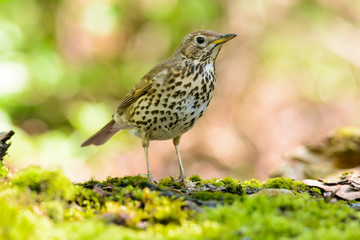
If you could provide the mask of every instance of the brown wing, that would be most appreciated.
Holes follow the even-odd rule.
[[[139,98],[145,94],[155,90],[152,86],[154,82],[161,82],[165,79],[169,78],[169,71],[168,71],[171,66],[174,65],[174,61],[170,58],[165,60],[156,66],[147,73],[135,86],[127,95],[117,108],[117,113],[119,113],[126,108],[136,101]]]
[[[118,113],[129,106],[134,102],[140,97],[150,91],[153,81],[154,80],[150,79],[144,77],[144,78],[139,81],[131,91],[130,91],[119,105],[117,108],[117,111]]]

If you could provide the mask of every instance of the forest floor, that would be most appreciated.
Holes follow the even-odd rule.
[[[105,181],[92,180],[82,183],[72,183],[61,170],[51,171],[36,167],[31,167],[11,174],[1,162],[0,179],[0,239],[144,239],[347,239],[360,239],[360,219],[359,204],[355,201],[349,201],[339,198],[334,192],[325,190],[321,187],[311,187],[302,182],[286,178],[273,178],[263,182],[257,180],[241,181],[231,178],[205,180],[196,175],[188,178],[185,186],[176,182],[170,177],[162,179],[157,185],[151,184],[143,176],[110,177]],[[348,175],[344,173],[343,180]]]
[[[248,240],[262,239],[360,239],[360,175],[346,172],[332,179],[310,179],[299,181],[283,177],[271,178],[264,182],[254,179],[246,181],[230,178],[204,180],[197,175],[187,178],[185,184],[178,183],[171,177],[164,178],[157,184],[151,184],[144,176],[110,177],[105,181],[92,180],[82,183],[72,183],[61,170],[47,170],[40,167],[30,167],[13,173],[1,162],[11,144],[6,142],[14,135],[14,131],[0,133],[0,240],[43,239],[75,240],[86,239],[240,239]],[[348,166],[354,166],[354,161],[344,161],[359,159],[357,149],[358,135],[337,134],[319,148],[309,147],[305,157],[317,155],[317,159],[323,156],[332,156],[328,153],[320,155],[326,150],[336,154],[337,159]],[[324,163],[329,161],[324,157]]]

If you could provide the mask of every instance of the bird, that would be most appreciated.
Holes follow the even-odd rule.
[[[138,83],[134,86],[117,107],[109,123],[81,144],[82,147],[93,145],[97,146],[105,143],[113,136],[120,131],[125,129],[129,130],[131,134],[142,139],[142,145],[144,149],[147,168],[147,175],[149,183],[157,183],[151,172],[148,151],[151,140],[173,140],[179,166],[180,174],[177,181],[185,183],[186,178],[180,154],[179,147],[180,139],[183,134],[192,128],[197,121],[201,118],[208,107],[213,94],[216,80],[215,61],[223,44],[237,36],[238,35],[232,33],[226,34],[220,34],[214,31],[205,30],[201,30],[190,33],[184,38],[179,46],[171,56],[154,67],[140,79]]]

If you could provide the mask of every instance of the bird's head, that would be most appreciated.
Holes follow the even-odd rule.
[[[238,35],[234,34],[220,34],[216,32],[211,31],[207,31],[198,31],[188,34],[183,40],[179,47],[177,52],[179,52],[187,58],[193,60],[205,61],[208,59],[215,60],[221,48],[222,44],[232,39]]]

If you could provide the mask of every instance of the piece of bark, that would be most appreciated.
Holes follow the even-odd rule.
[[[360,193],[359,189],[355,187],[354,189],[353,185],[354,181],[350,178],[348,182],[344,182],[344,180],[343,179],[339,180],[339,184],[334,185],[334,181],[329,184],[325,182],[316,180],[308,179],[302,181],[302,182],[311,187],[316,187],[321,189],[325,191],[326,192],[331,192],[336,196],[342,199],[350,201],[360,199]]]
[[[0,161],[2,161],[4,156],[6,156],[8,148],[10,147],[11,143],[12,142],[7,143],[7,141],[16,133],[12,130],[11,130],[7,132],[0,132]]]

